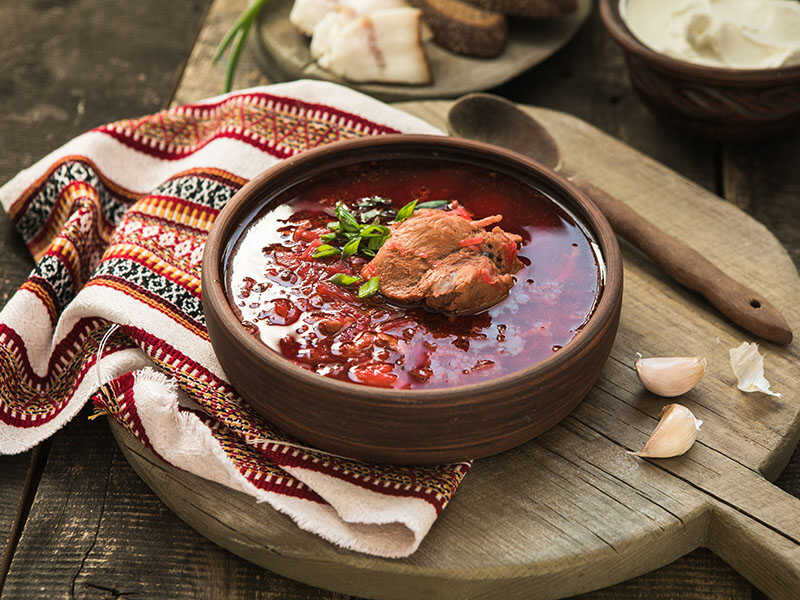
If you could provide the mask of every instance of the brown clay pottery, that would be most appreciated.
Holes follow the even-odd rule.
[[[218,217],[210,233],[205,250],[202,277],[204,309],[212,345],[232,385],[263,417],[304,443],[332,453],[374,462],[430,464],[459,461],[495,454],[524,443],[557,424],[571,412],[594,385],[611,350],[619,321],[622,292],[622,257],[613,231],[596,206],[577,188],[551,170],[519,154],[487,144],[442,136],[386,135],[334,143],[287,159],[248,182],[232,199]],[[558,201],[574,215],[593,236],[605,263],[605,282],[593,314],[570,342],[546,359],[511,374],[474,384],[447,388],[402,390],[372,387],[328,378],[301,368],[264,345],[240,323],[226,296],[225,274],[226,258],[247,224],[281,194],[308,179],[362,162],[423,157],[473,164],[508,175]]]
[[[607,30],[624,51],[632,84],[642,99],[658,118],[670,125],[706,137],[729,141],[743,141],[783,135],[800,124],[800,65],[767,69],[731,69],[700,65],[676,59],[648,48],[633,35],[621,17],[620,5],[627,0],[599,0],[600,13]]]

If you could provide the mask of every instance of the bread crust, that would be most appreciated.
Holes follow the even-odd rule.
[[[424,20],[432,31],[436,43],[453,52],[469,56],[492,58],[502,53],[507,41],[507,23],[504,15],[484,9],[462,0],[408,0],[409,4],[421,10]]]
[[[539,19],[557,17],[574,13],[577,9],[577,0],[464,0],[469,3],[487,10],[505,14]]]

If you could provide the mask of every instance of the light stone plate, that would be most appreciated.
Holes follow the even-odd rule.
[[[262,11],[254,33],[255,42],[252,46],[259,64],[271,81],[276,82],[307,78],[320,79],[345,84],[365,93],[386,101],[455,97],[467,93],[493,88],[513,78],[545,60],[569,41],[592,11],[592,0],[579,0],[578,10],[571,16],[542,20],[532,20],[514,17],[509,19],[509,41],[502,55],[493,59],[470,58],[452,53],[431,42],[425,44],[434,80],[432,85],[359,84],[346,81],[317,65],[309,52],[309,38],[301,34],[290,22],[288,18],[294,0],[271,0]]]

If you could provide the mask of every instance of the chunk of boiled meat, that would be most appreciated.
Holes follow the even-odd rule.
[[[441,210],[421,209],[404,222],[392,226],[391,235],[362,273],[366,277],[380,275],[381,293],[390,298],[406,303],[414,303],[423,300],[423,292],[418,286],[423,275],[438,261],[461,248],[459,244],[460,240],[473,235],[475,231],[470,220]]]
[[[497,215],[474,221],[467,217],[464,209],[447,211],[422,208],[403,222],[393,225],[391,235],[370,263],[361,270],[364,277],[380,276],[380,293],[391,299],[404,303],[424,303],[433,310],[452,315],[474,314],[490,307],[505,298],[514,282],[511,275],[523,267],[517,256],[517,245],[522,239],[495,226],[490,232],[484,228],[495,224],[503,218]]]
[[[420,287],[425,290],[425,302],[429,308],[438,312],[455,315],[470,314],[482,311],[496,304],[505,298],[513,285],[513,277],[507,273],[500,273],[491,259],[472,250],[463,249],[447,256],[433,268],[428,270],[420,283]]]

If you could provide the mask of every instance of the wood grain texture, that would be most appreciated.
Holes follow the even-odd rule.
[[[559,426],[520,448],[478,462],[418,552],[406,560],[389,561],[337,550],[314,536],[297,531],[290,538],[285,519],[244,497],[151,460],[123,438],[126,454],[137,470],[177,514],[213,540],[243,556],[293,578],[341,591],[383,598],[398,598],[435,591],[441,597],[561,597],[612,583],[663,564],[700,545],[710,545],[776,598],[794,598],[800,589],[797,563],[791,558],[800,546],[800,502],[777,490],[760,476],[760,471],[776,473],[796,441],[799,411],[796,383],[797,344],[785,349],[768,345],[769,375],[786,395],[780,400],[746,397],[735,389],[727,364],[727,351],[742,335],[695,296],[665,278],[643,256],[629,249],[626,253],[626,285],[620,334],[599,382],[578,409]],[[737,277],[746,275],[766,290],[796,328],[800,316],[792,304],[800,292],[800,279],[785,251],[767,231],[732,206],[571,116],[532,107],[529,111],[553,133],[573,171],[591,180],[597,177],[623,201],[633,204],[646,218],[660,218],[666,230],[712,256],[717,264]],[[664,401],[643,391],[631,366],[636,351],[657,356],[677,351],[708,356],[712,367],[704,380],[681,400],[707,423],[698,444],[683,458],[643,463],[625,452],[641,447],[655,423]],[[439,126],[448,102],[405,103],[399,106]],[[669,190],[670,204],[660,203],[650,190]],[[742,238],[759,245],[761,255],[752,257]]]
[[[796,168],[798,152],[800,152],[800,132],[782,139],[773,140],[768,143],[725,145],[721,153],[721,180],[725,197],[768,227],[786,247],[796,265],[800,268],[800,211],[797,206],[800,193],[800,171]],[[775,483],[784,490],[796,496],[800,496],[800,451],[795,451],[793,458]],[[754,597],[765,598],[759,592]]]
[[[81,131],[107,121],[157,110],[164,104],[175,82],[205,8],[205,0],[192,0],[170,3],[147,1],[136,2],[79,0],[73,1],[44,0],[24,3],[0,0],[0,64],[0,134],[4,150],[0,155],[0,183]],[[15,539],[26,523],[28,504],[39,482],[38,459],[28,454],[0,457],[0,582],[4,577],[16,549],[24,560],[30,546]],[[0,306],[28,276],[33,263],[23,241],[3,212],[0,216]],[[38,556],[29,572],[14,571],[7,579],[3,598],[25,597],[12,592],[21,578],[35,586],[42,556]],[[69,588],[39,590],[43,597],[69,596]],[[45,444],[37,449],[43,463],[49,446]],[[76,453],[71,460],[86,467],[83,456]],[[71,505],[77,515],[84,510],[82,505]],[[105,477],[105,473],[94,473],[90,477]],[[106,435],[106,449],[113,446]],[[59,541],[67,546],[71,540],[66,538]],[[55,554],[46,554],[48,560],[54,560]]]
[[[166,511],[149,514],[161,506],[121,460],[112,461],[120,470],[117,502],[140,505],[140,511],[125,509],[118,517],[123,523],[115,527],[101,527],[95,548],[116,546],[118,567],[102,570],[102,589],[81,587],[81,597],[100,598],[113,597],[132,582],[160,581],[160,594],[151,588],[145,597],[200,598],[337,598],[341,596],[292,582],[242,561],[201,538]],[[719,189],[715,165],[716,145],[696,141],[659,125],[636,98],[628,82],[621,53],[605,33],[595,14],[567,47],[545,63],[498,90],[513,99],[572,112],[671,167],[708,190]],[[5,19],[12,7],[27,11],[29,5],[3,0],[0,23],[5,40],[16,40],[3,45],[0,54],[7,66],[0,75],[0,100],[5,108],[3,140],[13,139],[14,151],[0,155],[4,178],[57,144],[51,133],[60,111],[36,110],[41,125],[28,125],[17,117],[27,106],[27,98],[41,97],[40,84],[25,79],[48,75],[49,66],[65,51],[55,42],[47,42],[53,31],[80,31],[86,22],[105,21],[103,7],[119,5],[96,0],[70,3],[91,6],[97,16],[69,21],[68,3],[51,0],[29,3],[44,11],[53,11],[54,19],[37,37],[30,32],[40,21],[36,18]],[[746,182],[735,187],[737,202],[753,204],[755,216],[772,229],[796,257],[800,256],[796,204],[799,171],[794,169],[797,141],[780,150],[768,145],[752,147],[730,159],[726,148],[725,193],[733,192],[732,179]],[[744,600],[751,598],[752,588],[712,553],[698,550],[669,566],[629,582],[586,595],[581,599]],[[224,64],[209,65],[213,49],[248,0],[215,0],[173,102],[182,103],[219,94],[224,73]],[[151,538],[163,539],[166,547],[182,548],[194,547],[199,554],[187,553],[184,563],[207,565],[208,577],[200,577],[196,587],[182,587],[184,572],[160,568],[161,562],[153,561],[136,574],[125,571],[126,553],[141,553]],[[156,56],[143,68],[134,60],[118,64],[112,59],[131,93],[157,91],[160,95],[165,89],[152,84],[155,70],[170,57]],[[244,52],[236,80],[236,88],[266,83],[249,52]],[[78,108],[68,72],[60,81],[67,94],[53,92],[44,97],[53,105],[63,101],[65,113]],[[800,457],[794,459],[778,483],[800,494]],[[41,554],[37,567],[57,562],[65,540],[46,532],[53,542]],[[187,20],[179,25],[167,20],[140,34],[145,42],[160,31],[159,25],[169,27],[169,35],[191,28]],[[86,60],[74,60],[72,74],[77,80],[100,67]],[[56,587],[34,590],[31,584],[32,597],[69,597],[68,588]],[[14,268],[20,281],[29,270],[12,259],[0,266],[3,280]],[[100,421],[75,430],[83,435],[106,438]],[[125,100],[118,98],[108,104],[114,118],[135,113],[124,109]],[[72,502],[75,512],[84,512],[94,501]],[[84,107],[84,119],[89,119],[105,106],[94,106],[91,112]],[[80,462],[86,459],[77,451],[64,460]],[[35,580],[41,568],[17,576]],[[78,436],[69,426],[58,436]],[[84,94],[91,92],[90,85],[79,90]],[[735,171],[729,168],[728,160],[737,164]],[[634,402],[649,403],[633,395]],[[5,250],[0,250],[0,261],[6,257]],[[81,127],[106,120],[100,118]]]
[[[596,12],[569,45],[547,62],[500,88],[499,92],[515,100],[562,109],[583,118],[665,164],[704,187],[713,191],[719,189],[715,164],[717,145],[708,142],[691,140],[658,124],[634,94],[627,79],[622,53],[606,34]],[[677,563],[674,571],[666,568],[596,594],[617,598],[640,598],[667,589],[667,597],[676,599],[725,598],[750,598],[751,588],[725,564],[713,555],[697,551]],[[246,0],[215,0],[176,96],[176,103],[190,102],[219,93],[224,71],[222,67],[209,65],[215,46],[237,14],[246,4]],[[260,75],[251,53],[245,52],[237,76],[236,87],[267,83],[267,79]]]
[[[2,591],[6,574],[11,562],[23,524],[23,515],[25,508],[26,492],[30,486],[27,475],[31,462],[30,452],[20,456],[6,456],[0,457],[0,470],[3,474],[3,481],[0,485],[0,538],[3,544],[0,551],[0,592]]]
[[[30,488],[35,482],[28,477],[28,472],[35,467],[31,453],[27,452],[21,455],[0,457],[0,473],[4,474],[0,482],[0,539],[3,544],[0,554],[0,592],[2,589],[6,573],[12,559],[22,527]],[[34,265],[22,239],[4,212],[0,212],[0,306],[4,305],[8,299],[25,279]],[[3,110],[10,100],[0,92],[0,131],[8,127],[9,115]],[[0,164],[0,181],[4,181],[13,174],[14,164],[12,160],[6,165]],[[2,35],[2,24],[0,24],[0,35]]]
[[[676,170],[707,189],[715,190],[715,145],[707,142],[687,142],[682,136],[660,126],[638,100],[628,82],[622,54],[605,32],[595,12],[570,43],[547,62],[500,88],[499,92],[519,101],[562,109],[590,122]],[[698,550],[670,566],[588,596],[626,600],[654,597],[678,600],[746,600],[751,597],[751,587],[725,563],[707,551]],[[210,65],[215,47],[235,18],[247,4],[247,0],[214,0],[172,103],[181,104],[220,94],[224,73],[224,65]],[[252,51],[243,52],[234,87],[247,87],[270,82],[259,70]],[[325,597],[326,592],[319,590],[320,597]],[[275,587],[282,580],[276,576]]]
[[[221,94],[225,77],[225,70],[227,55],[216,64],[211,63],[218,45],[238,17],[249,4],[248,0],[214,0],[211,4],[201,30],[199,31],[179,84],[171,101],[173,105],[185,104]],[[251,38],[248,44],[248,51],[242,52],[233,83],[234,90],[268,83],[267,79],[262,73],[255,60],[252,48],[254,43]]]
[[[769,228],[788,250],[796,265],[800,266],[800,193],[800,173],[797,167],[800,147],[800,131],[785,138],[768,143],[741,145],[731,144],[724,146],[722,154],[724,196]]]
[[[716,144],[701,140],[687,139],[685,135],[662,126],[641,102],[631,87],[622,53],[604,29],[598,14],[594,10],[585,25],[563,49],[549,60],[499,88],[494,92],[513,101],[554,109],[571,114],[612,135],[712,192],[717,192],[715,162]]]
[[[663,231],[595,184],[573,175],[568,179],[597,204],[614,228],[615,233],[646,254],[663,272],[688,289],[701,295],[732,322],[748,333],[779,345],[791,344],[793,336],[791,329],[780,312],[757,291],[727,275],[703,255]]]
[[[88,409],[56,437],[22,540],[2,595],[2,599],[119,598],[190,598],[217,599],[256,598],[266,600],[336,598],[332,593],[323,593],[298,583],[282,579],[251,565],[212,544],[187,527],[156,497],[150,492],[121,455],[104,424],[87,421]]]

